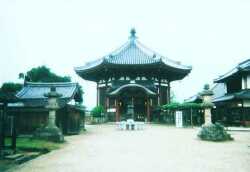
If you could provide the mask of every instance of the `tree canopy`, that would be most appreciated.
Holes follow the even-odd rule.
[[[16,93],[21,90],[23,85],[18,83],[8,82],[7,82],[3,84],[0,89],[1,92],[12,93]]]
[[[71,82],[71,78],[68,76],[60,76],[52,72],[51,72],[50,68],[49,68],[45,66],[39,66],[37,67],[32,69],[25,73],[21,73],[19,74],[19,78],[26,80],[24,81],[37,82]],[[17,92],[21,90],[23,86],[23,84],[15,83],[11,82],[7,82],[2,85],[0,89],[0,100],[3,101],[10,99],[14,99]],[[81,103],[83,102],[83,98],[82,96],[84,92],[83,91],[81,86],[79,86],[79,91],[76,93],[75,98],[76,101]]]
[[[98,106],[94,107],[91,111],[91,115],[94,117],[101,117],[103,112],[104,112],[104,108],[101,106]]]
[[[27,74],[21,73],[19,74],[19,78],[23,78],[25,81],[36,82],[70,82],[71,80],[72,79],[68,76],[60,76],[52,72],[51,72],[50,68],[47,67],[43,65],[44,66],[39,66],[35,68],[33,68],[26,73]]]
[[[13,101],[15,98],[16,93],[21,90],[23,85],[18,83],[8,82],[6,83],[5,83],[1,86],[0,91],[0,101],[3,102],[9,101]]]

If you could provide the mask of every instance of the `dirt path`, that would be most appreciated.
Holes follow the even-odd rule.
[[[95,126],[89,126],[87,134],[69,137],[66,139],[70,142],[65,148],[55,151],[24,164],[13,171],[28,172],[130,172],[218,172],[250,172],[250,132],[231,132],[236,141],[231,142],[217,143],[200,141],[196,137],[197,129],[178,129],[173,127],[169,127],[157,125],[147,125],[145,130],[139,131],[117,131],[113,125],[99,125]]]

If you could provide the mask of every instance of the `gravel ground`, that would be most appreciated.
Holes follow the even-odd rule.
[[[97,125],[93,126],[88,126],[86,134],[75,136],[66,137],[69,143],[64,148],[57,150],[26,163],[10,171],[21,172],[130,172],[219,172],[250,172],[250,132],[230,132],[235,139],[235,141],[217,143],[200,141],[195,137],[199,129],[189,129],[191,128],[181,129],[159,125],[146,125],[145,129],[141,131],[120,131],[116,130],[114,125]]]

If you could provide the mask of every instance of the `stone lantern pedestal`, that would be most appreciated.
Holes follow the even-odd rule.
[[[55,87],[51,87],[51,91],[43,96],[48,97],[48,104],[46,107],[49,111],[48,122],[46,126],[37,130],[34,135],[36,138],[43,139],[56,142],[62,142],[65,140],[61,131],[56,125],[56,111],[59,107],[57,101],[58,98],[62,96],[62,95],[56,92],[56,88]]]
[[[213,92],[209,89],[209,85],[206,85],[205,84],[204,89],[201,93],[202,99],[203,97],[203,101],[202,105],[204,108],[204,115],[205,125],[208,125],[212,123],[212,121],[211,108],[212,108],[214,104],[212,102],[212,98]]]

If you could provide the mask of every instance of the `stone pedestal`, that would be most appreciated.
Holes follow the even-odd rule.
[[[59,107],[57,102],[57,98],[61,97],[61,95],[57,93],[55,87],[52,87],[49,93],[45,94],[44,96],[48,97],[48,104],[46,107],[49,111],[48,122],[46,126],[46,127],[38,129],[35,133],[34,135],[36,138],[43,139],[50,141],[57,142],[62,142],[64,141],[64,137],[61,131],[56,125],[56,111]]]
[[[56,111],[54,110],[50,110],[49,112],[48,121],[48,125],[47,126],[51,128],[56,127],[57,127],[55,122],[56,120]]]
[[[204,108],[204,115],[205,125],[208,125],[212,123],[212,121],[211,108],[213,107],[212,98],[213,92],[209,89],[209,85],[207,83],[204,87],[204,89],[201,93],[202,99],[203,97],[203,102],[202,104]]]
[[[211,124],[212,122],[211,117],[212,119],[211,113],[211,109],[210,108],[206,108],[204,114],[205,125]]]

